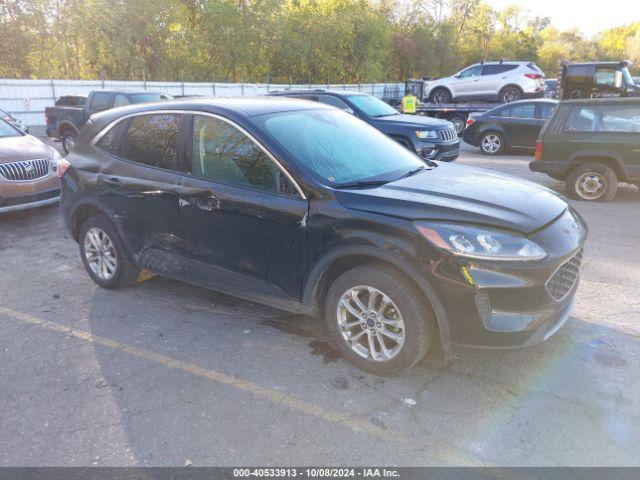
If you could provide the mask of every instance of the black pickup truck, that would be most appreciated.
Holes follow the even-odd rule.
[[[121,90],[98,90],[90,92],[83,106],[62,106],[46,107],[45,114],[47,127],[46,132],[48,136],[60,139],[66,154],[70,151],[81,128],[87,121],[92,114],[116,107],[139,103],[156,102],[163,100],[163,94],[156,92]]]

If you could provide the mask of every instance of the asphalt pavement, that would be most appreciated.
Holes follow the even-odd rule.
[[[625,185],[611,203],[572,202],[590,227],[575,308],[567,324],[545,344],[518,351],[468,351],[448,364],[434,354],[407,373],[390,379],[363,373],[340,358],[324,341],[316,320],[279,311],[160,277],[113,292],[96,287],[84,271],[75,242],[66,234],[58,206],[0,216],[0,466],[148,466],[331,465],[448,466],[615,465],[640,466],[640,244],[639,189]],[[561,183],[529,171],[527,154],[488,158],[465,146],[459,163],[481,166],[521,176],[560,190]]]

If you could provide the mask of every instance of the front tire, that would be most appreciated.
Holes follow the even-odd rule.
[[[79,243],[81,258],[88,273],[94,282],[103,288],[112,289],[134,283],[140,274],[140,270],[135,264],[125,248],[119,235],[112,223],[104,215],[98,214],[90,217],[82,224],[79,234]]]
[[[363,370],[378,375],[390,375],[397,374],[415,365],[427,352],[433,336],[434,319],[422,292],[404,275],[393,268],[376,264],[365,264],[349,270],[336,279],[330,287],[325,300],[325,320],[331,343],[340,351],[347,360]]]
[[[497,132],[492,131],[490,132],[486,132],[481,135],[479,145],[480,149],[483,154],[491,156],[495,156],[499,155],[503,153],[505,148],[505,143],[504,138],[501,134]]]
[[[618,188],[618,179],[614,170],[607,165],[599,163],[588,163],[578,167],[571,171],[566,180],[566,186],[567,192],[572,198],[589,201],[608,201],[614,198]]]

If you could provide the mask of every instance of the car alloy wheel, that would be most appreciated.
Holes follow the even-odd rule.
[[[84,238],[84,252],[87,264],[95,275],[102,280],[110,280],[116,274],[118,262],[115,248],[113,242],[103,230],[96,227],[88,229]]]
[[[446,90],[442,89],[437,89],[433,94],[433,103],[440,105],[443,104],[449,103],[450,100],[450,96]]]
[[[405,330],[403,318],[396,304],[383,292],[373,287],[367,286],[357,286],[348,290],[343,294],[337,307],[337,324],[343,339],[349,346],[351,350],[363,358],[379,362],[389,361],[398,355],[402,349],[405,339]]]
[[[502,95],[502,99],[503,103],[509,103],[520,100],[522,96],[521,95],[520,91],[516,88],[511,87],[504,90],[504,92]]]
[[[501,140],[499,136],[495,134],[489,134],[484,136],[481,143],[481,147],[483,151],[490,154],[494,154],[500,151],[501,147]]]
[[[604,194],[607,185],[606,180],[603,176],[596,172],[587,172],[582,175],[576,180],[575,191],[580,197],[586,200],[594,200],[599,198]]]
[[[69,134],[65,134],[62,139],[63,148],[67,154],[68,153],[69,153],[74,146],[75,142],[75,139],[73,135]]]

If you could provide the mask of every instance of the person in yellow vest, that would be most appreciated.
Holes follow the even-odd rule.
[[[416,114],[416,108],[419,102],[417,98],[411,91],[407,91],[406,95],[402,98],[401,105],[401,109],[402,113],[409,114]]]

